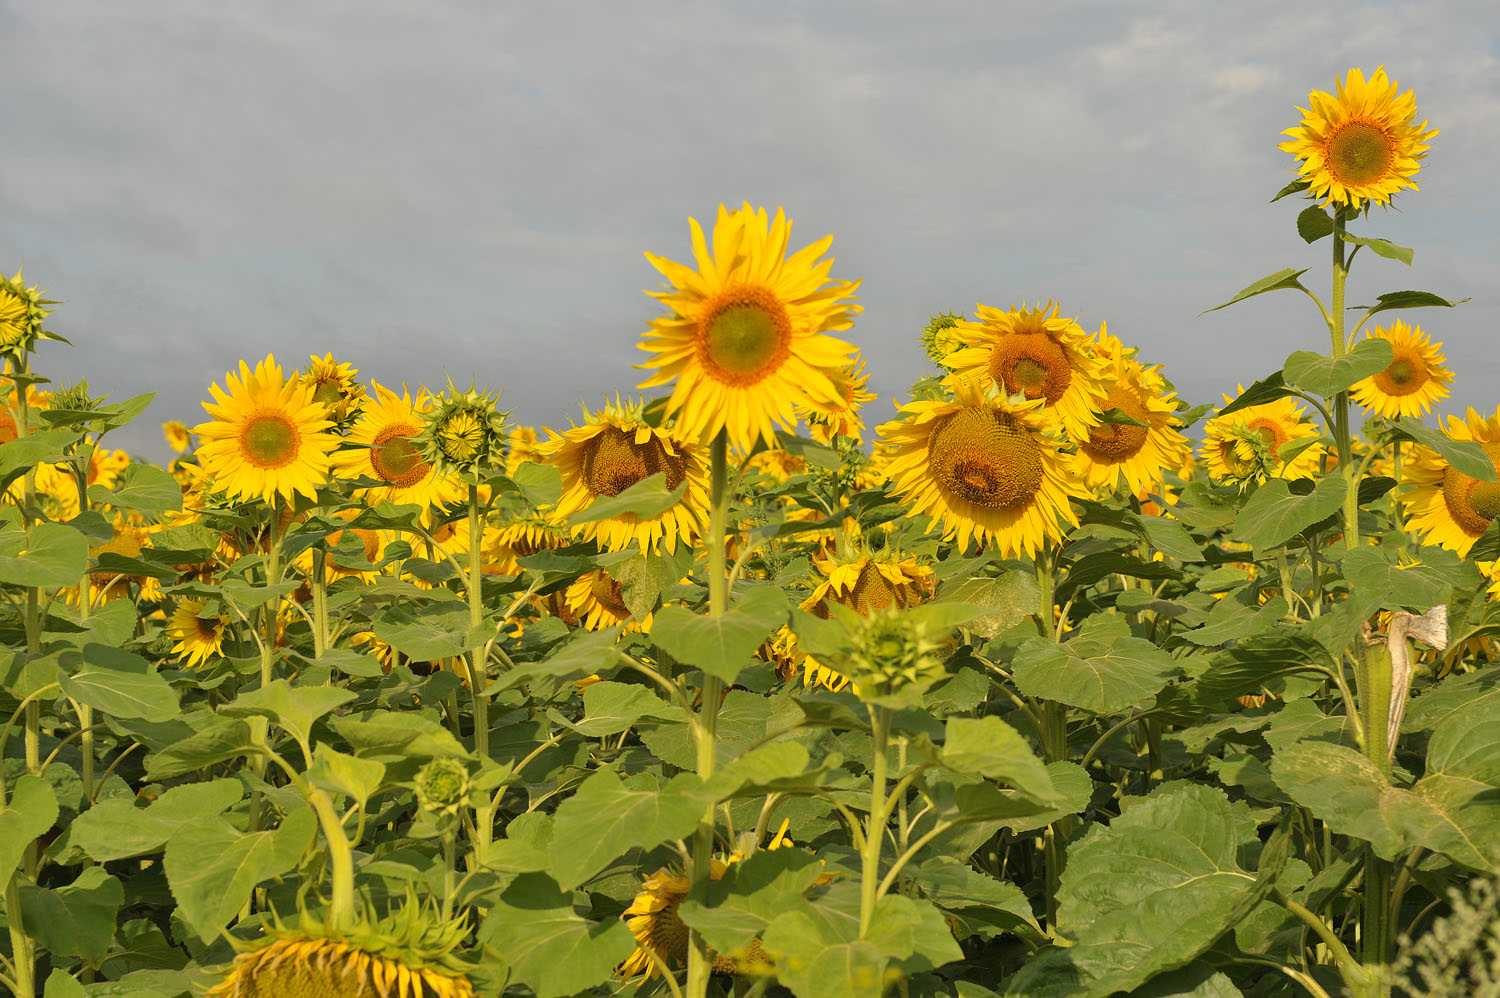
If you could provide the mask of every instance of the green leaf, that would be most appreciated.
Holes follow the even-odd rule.
[[[341,715],[330,718],[329,724],[357,755],[382,757],[389,761],[398,761],[412,757],[429,758],[443,756],[461,758],[470,754],[448,729],[430,717],[406,711],[373,710],[359,715]]]
[[[26,883],[19,885],[20,904],[27,931],[41,946],[55,955],[76,957],[97,965],[103,961],[115,934],[117,912],[124,901],[124,888],[120,881],[100,867],[92,867],[84,870],[72,884],[53,890]]]
[[[147,759],[146,772],[152,780],[166,779],[199,769],[236,757],[254,749],[256,743],[249,723],[239,718],[213,715],[201,730],[160,750]]]
[[[560,681],[580,679],[608,669],[618,663],[620,654],[617,644],[621,629],[620,624],[594,632],[583,631],[561,644],[542,661],[518,664],[516,668],[502,675],[492,689],[505,689],[543,677],[549,677]]]
[[[147,660],[123,649],[90,642],[81,652],[71,650],[63,653],[60,660],[65,672],[60,679],[63,692],[75,700],[117,718],[140,718],[148,721],[163,722],[178,717],[180,710],[176,693]]]
[[[509,965],[511,982],[529,987],[537,998],[559,998],[584,993],[612,978],[615,967],[628,957],[636,946],[632,934],[623,921],[613,918],[598,922],[586,920],[573,910],[572,891],[565,891],[543,873],[522,873],[501,894],[483,922],[477,936]]]
[[[44,988],[43,998],[87,998],[87,993],[83,986],[64,970],[54,969],[47,978]]]
[[[951,717],[947,721],[942,756],[943,765],[958,772],[975,773],[1018,789],[1042,803],[1055,804],[1063,802],[1043,762],[1035,756],[1028,741],[1013,728],[997,717],[991,715],[976,719]]]
[[[1012,663],[1016,688],[1026,695],[1062,703],[1099,715],[1110,715],[1142,702],[1161,690],[1180,670],[1179,663],[1151,642],[1130,636],[1116,636],[1103,633],[1093,617],[1070,641],[1060,644],[1040,638],[1029,638],[1016,653]]]
[[[1418,420],[1404,420],[1391,424],[1394,431],[1436,452],[1456,470],[1480,481],[1493,482],[1497,480],[1496,467],[1480,443],[1467,440],[1454,440],[1440,430],[1429,427]]]
[[[1310,244],[1332,233],[1334,228],[1333,220],[1321,206],[1314,205],[1304,209],[1298,216],[1296,222],[1298,234],[1303,238],[1305,242]]]
[[[266,686],[239,695],[234,701],[219,709],[225,716],[265,716],[289,732],[304,747],[309,746],[312,725],[321,717],[355,698],[356,694],[350,690],[326,686],[292,686],[287,680],[277,679]]]
[[[1303,179],[1299,179],[1291,182],[1284,186],[1268,203],[1273,203],[1287,196],[1304,191],[1310,186],[1309,182]]]
[[[1185,563],[1196,563],[1204,561],[1204,557],[1199,546],[1179,520],[1159,515],[1142,515],[1138,518],[1144,529],[1149,543],[1163,554]]]
[[[1298,279],[1307,269],[1297,270],[1288,268],[1262,278],[1243,289],[1232,298],[1221,305],[1205,310],[1202,314],[1222,309],[1251,297],[1274,290],[1295,288],[1306,290]]]
[[[603,681],[591,685],[583,691],[584,717],[573,728],[587,737],[598,737],[619,733],[630,728],[642,717],[670,720],[681,718],[681,709],[664,702],[648,688],[634,684]]]
[[[258,884],[292,870],[315,837],[316,818],[311,809],[302,808],[288,814],[277,829],[243,834],[226,819],[218,816],[192,821],[178,830],[166,844],[163,864],[169,887],[178,904],[181,917],[205,944],[216,941],[222,928],[234,918]]]
[[[10,484],[40,463],[61,461],[65,458],[64,449],[79,440],[79,433],[71,429],[59,428],[40,431],[0,444],[0,491],[4,491]]]
[[[377,637],[414,661],[421,662],[434,661],[463,654],[478,643],[470,634],[470,611],[466,604],[455,601],[442,601],[416,607],[406,604],[392,606],[382,611],[373,621],[373,630]]]
[[[661,786],[651,774],[640,774],[623,783],[612,770],[600,769],[582,783],[575,794],[564,801],[557,809],[551,846],[551,873],[562,887],[574,888],[605,868],[611,861],[633,848],[650,849],[668,840],[686,837],[696,826],[708,801],[698,777],[683,772]]]
[[[20,776],[11,791],[9,801],[0,812],[0,884],[6,883],[19,865],[27,847],[51,828],[58,818],[58,803],[53,789],[47,781],[28,773]]]
[[[1292,495],[1286,480],[1270,479],[1260,485],[1235,518],[1234,536],[1260,551],[1283,544],[1311,526],[1341,510],[1347,486],[1342,478],[1329,476],[1319,480],[1310,494],[1303,496]]]
[[[941,598],[984,608],[984,613],[968,622],[968,627],[976,635],[983,638],[991,638],[1011,628],[1035,611],[1040,595],[1034,576],[1029,571],[1006,571],[995,577],[968,577],[943,586]]]
[[[717,616],[693,612],[681,607],[666,607],[654,617],[651,634],[652,640],[675,659],[696,667],[727,682],[732,682],[770,633],[787,620],[786,595],[771,586],[759,586],[746,589],[724,614]]]
[[[1454,307],[1470,299],[1449,300],[1432,293],[1423,291],[1398,291],[1377,296],[1377,303],[1372,306],[1354,306],[1367,312],[1366,318],[1387,310],[1427,307]]]
[[[1003,933],[1011,933],[1035,945],[1043,944],[1045,937],[1033,914],[1030,902],[1018,886],[1010,882],[997,880],[949,856],[937,856],[914,868],[908,867],[909,875],[924,896],[950,915],[959,919],[968,929],[988,938]]]
[[[34,525],[28,532],[9,530],[0,535],[0,583],[27,587],[76,586],[88,568],[89,551],[87,538],[77,530],[61,524],[42,523]]]
[[[183,504],[182,486],[166,471],[153,465],[133,463],[126,468],[122,483],[112,490],[96,484],[87,489],[89,501],[95,504],[107,504],[119,509],[158,514],[181,509]]]
[[[527,502],[534,508],[542,508],[554,505],[560,498],[562,490],[561,476],[559,470],[550,465],[531,462],[523,462],[510,477],[520,489]]]
[[[141,808],[129,797],[116,797],[102,801],[80,814],[69,827],[70,840],[98,863],[146,855],[158,851],[185,824],[219,814],[240,800],[245,789],[238,780],[218,779],[202,783],[190,783],[170,788],[146,808]]]
[[[1340,358],[1331,358],[1314,352],[1298,351],[1291,354],[1286,360],[1283,371],[1285,381],[1312,394],[1330,398],[1348,389],[1360,381],[1384,371],[1394,361],[1394,353],[1390,342],[1382,338],[1366,338],[1355,345],[1353,349]]]
[[[635,483],[616,496],[595,499],[584,509],[568,518],[568,525],[574,526],[606,519],[629,517],[645,520],[661,515],[679,504],[689,484],[685,479],[674,489],[667,489],[665,472],[658,472]]]
[[[1342,242],[1368,248],[1381,257],[1397,260],[1411,266],[1414,254],[1412,249],[1396,245],[1383,238],[1354,236],[1344,232],[1340,237]]]
[[[793,848],[757,852],[742,862],[730,865],[722,879],[709,882],[706,902],[690,898],[682,902],[678,912],[683,921],[700,932],[711,948],[721,953],[731,953],[746,946],[783,912],[807,908],[805,895],[823,871],[824,863],[805,850]]]
[[[1402,566],[1397,563],[1395,553],[1371,547],[1363,547],[1347,553],[1341,565],[1346,580],[1362,599],[1379,600],[1380,604],[1391,608],[1404,607],[1421,612],[1447,602],[1452,586],[1441,574],[1422,564]]]
[[[1262,404],[1296,394],[1285,383],[1283,372],[1278,371],[1254,383],[1228,404],[1218,410],[1218,416],[1227,415],[1245,408]]]
[[[334,750],[325,744],[319,744],[315,751],[313,762],[306,775],[314,785],[335,793],[345,794],[362,807],[379,789],[387,767],[379,761],[361,758]]]

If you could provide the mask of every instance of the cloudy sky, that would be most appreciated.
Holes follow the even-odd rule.
[[[1327,240],[1308,248],[1293,230],[1300,201],[1266,202],[1291,176],[1292,158],[1275,147],[1308,95],[1352,67],[1386,67],[1440,132],[1411,192],[1356,230],[1417,248],[1414,267],[1361,254],[1350,286],[1353,305],[1386,290],[1420,289],[1473,300],[1457,309],[1404,313],[1442,341],[1458,378],[1447,410],[1500,404],[1500,206],[1492,187],[1500,152],[1500,25],[1491,0],[1447,3],[969,2],[565,2],[93,0],[0,1],[0,263],[65,300],[50,325],[75,345],[45,344],[38,368],[62,382],[80,377],[117,398],[158,390],[158,401],[118,444],[162,459],[161,420],[200,421],[207,386],[238,361],[272,352],[292,366],[330,350],[379,381],[439,385],[447,374],[499,386],[522,422],[559,424],[604,393],[639,383],[637,340],[656,304],[640,292],[658,282],[642,251],[689,260],[688,216],[711,219],[719,203],[783,206],[794,220],[793,247],[834,233],[835,277],[863,279],[856,339],[873,374],[877,418],[925,367],[915,336],[930,312],[1055,299],[1092,330],[1101,323],[1160,362],[1186,399],[1204,402],[1275,369],[1291,349],[1329,349],[1325,329],[1303,296],[1283,292],[1202,316],[1247,283],[1283,267],[1310,267],[1315,289],[1328,283]]]

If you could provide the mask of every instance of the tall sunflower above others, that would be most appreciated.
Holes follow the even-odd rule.
[[[640,347],[653,356],[639,366],[653,371],[640,388],[674,385],[667,407],[685,437],[706,442],[723,430],[734,448],[748,453],[759,439],[774,443],[776,426],[792,430],[798,405],[839,410],[846,404],[833,372],[851,362],[854,346],[827,333],[850,328],[859,306],[851,302],[859,281],[830,281],[831,259],[819,259],[832,243],[832,235],[786,256],[791,224],[780,208],[773,219],[747,204],[733,213],[720,205],[710,246],[698,221],[689,219],[697,269],[646,253],[647,259],[668,278],[670,289],[651,293],[669,312],[653,321]]]
[[[1315,90],[1309,94],[1310,109],[1298,108],[1304,114],[1301,124],[1282,133],[1292,138],[1277,147],[1299,158],[1298,175],[1308,183],[1308,194],[1326,204],[1330,202],[1359,209],[1371,201],[1389,205],[1391,196],[1404,188],[1419,189],[1413,181],[1436,130],[1426,130],[1427,120],[1415,125],[1416,105],[1412,90],[1398,96],[1397,81],[1388,79],[1382,66],[1366,80],[1360,68],[1352,68],[1344,81],[1336,81],[1337,95]]]

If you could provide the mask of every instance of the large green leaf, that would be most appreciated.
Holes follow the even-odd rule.
[[[52,523],[40,523],[31,527],[29,531],[7,530],[0,534],[0,583],[27,587],[76,586],[88,568],[89,550],[87,538],[73,527]]]
[[[678,910],[683,921],[701,933],[710,947],[721,953],[730,953],[745,946],[782,913],[807,908],[805,894],[823,872],[824,863],[805,850],[794,848],[758,852],[742,862],[730,865],[722,879],[709,883],[706,901],[686,899]]]
[[[1043,762],[1035,755],[1028,741],[1013,728],[997,717],[990,715],[978,719],[948,718],[941,758],[944,765],[958,772],[974,773],[1015,788],[1044,804],[1061,804],[1063,800]]]
[[[568,520],[570,527],[606,519],[629,517],[648,520],[670,510],[680,502],[688,486],[686,479],[674,490],[667,488],[665,473],[655,473],[633,484],[618,495],[596,499]]]
[[[519,663],[516,668],[500,676],[492,689],[504,689],[547,676],[559,681],[580,679],[608,669],[618,663],[620,654],[617,644],[622,628],[620,624],[597,631],[576,633],[568,640],[560,644],[544,659],[534,662]]]
[[[126,470],[121,483],[112,490],[98,484],[88,487],[88,497],[94,504],[107,504],[120,509],[137,511],[153,515],[181,509],[183,505],[182,487],[172,475],[160,468],[147,464],[131,464]]]
[[[1344,578],[1362,599],[1379,600],[1382,606],[1406,607],[1421,613],[1447,601],[1452,585],[1443,574],[1424,564],[1400,566],[1395,552],[1371,547],[1363,547],[1347,553],[1342,563]]]
[[[72,884],[54,890],[31,884],[20,884],[19,895],[26,929],[39,944],[54,955],[77,957],[96,964],[102,962],[115,935],[116,915],[124,900],[124,888],[120,880],[110,875],[101,867],[91,867],[83,871]]]
[[[242,798],[245,789],[238,780],[218,779],[202,783],[189,783],[170,788],[147,807],[137,807],[133,799],[125,797],[111,798],[100,802],[78,816],[69,827],[70,841],[99,863],[156,853],[185,824],[219,814]]]
[[[1017,884],[995,879],[949,856],[936,856],[918,866],[908,868],[908,874],[921,893],[948,914],[961,920],[970,930],[984,937],[1005,933],[1015,934],[1033,944],[1040,945],[1045,937],[1033,914],[1030,902]]]
[[[1332,233],[1334,228],[1334,222],[1323,207],[1315,205],[1305,208],[1297,217],[1296,224],[1299,235],[1308,243],[1312,243]]]
[[[1218,306],[1205,310],[1204,314],[1222,309],[1253,296],[1280,289],[1305,289],[1298,279],[1307,269],[1297,270],[1287,268],[1267,276],[1244,288],[1229,300]]]
[[[573,910],[573,891],[565,891],[543,873],[522,873],[500,894],[481,926],[477,937],[509,965],[511,981],[528,987],[537,998],[557,998],[585,993],[608,980],[634,948],[634,939],[623,921],[614,918],[590,922]]]
[[[60,660],[65,673],[60,678],[63,692],[75,700],[117,718],[140,718],[148,721],[163,722],[177,717],[180,711],[176,693],[147,660],[123,649],[91,642],[81,651],[66,651]]]
[[[183,921],[206,943],[216,940],[224,926],[239,912],[255,886],[292,869],[313,840],[317,820],[310,809],[304,808],[289,813],[276,830],[247,833],[239,831],[226,819],[218,816],[199,819],[182,826],[166,844],[163,864],[169,886]]]
[[[240,755],[253,749],[255,742],[251,725],[241,718],[212,715],[202,728],[183,739],[175,741],[148,757],[146,768],[148,776],[153,779],[165,779],[209,766]]]
[[[1354,236],[1346,232],[1339,236],[1342,242],[1367,248],[1381,257],[1397,260],[1410,266],[1414,256],[1414,251],[1410,248],[1399,246],[1383,238]]]
[[[1230,402],[1218,410],[1218,414],[1222,416],[1250,407],[1293,395],[1295,392],[1286,385],[1282,371],[1277,371],[1257,381]]]
[[[374,620],[373,629],[377,637],[414,661],[425,662],[459,655],[482,642],[477,635],[471,636],[470,612],[466,604],[455,601],[442,601],[416,607],[405,605],[392,606],[381,612]]]
[[[1386,369],[1394,361],[1394,353],[1390,342],[1382,338],[1367,338],[1356,344],[1354,348],[1340,358],[1333,358],[1313,352],[1297,351],[1288,357],[1283,368],[1284,379],[1289,384],[1319,396],[1332,397],[1348,389],[1360,381]]]
[[[241,694],[231,703],[221,708],[221,713],[227,716],[265,716],[289,732],[304,747],[310,747],[312,725],[321,717],[355,698],[356,694],[350,690],[328,686],[293,686],[285,679],[278,679],[263,687]]]
[[[643,717],[667,720],[681,719],[682,708],[667,703],[647,688],[637,684],[602,681],[591,685],[583,692],[584,717],[574,725],[575,730],[589,738],[615,734],[628,729]]]
[[[1372,306],[1355,306],[1365,310],[1368,317],[1383,311],[1424,307],[1454,307],[1470,299],[1448,300],[1430,292],[1406,290],[1377,295],[1377,303]]]
[[[1004,571],[996,577],[968,577],[945,584],[942,590],[942,599],[984,608],[984,613],[969,622],[968,629],[980,637],[990,638],[1007,630],[1035,611],[1040,595],[1033,574],[1027,571]]]
[[[650,849],[665,841],[686,837],[695,828],[710,799],[703,791],[702,782],[695,775],[684,773],[661,785],[653,774],[639,774],[624,782],[610,769],[600,769],[581,784],[576,792],[557,808],[550,852],[552,876],[565,888],[574,888],[605,868],[613,860],[633,848]]]
[[[20,776],[11,789],[8,802],[0,811],[0,884],[6,883],[21,861],[27,846],[51,828],[58,816],[58,802],[49,782],[28,773]]]
[[[654,617],[651,639],[672,657],[728,682],[733,681],[771,632],[787,620],[787,605],[785,595],[773,586],[758,586],[745,590],[725,613],[718,616],[693,612],[681,607],[666,607]]]
[[[1234,537],[1260,550],[1282,544],[1342,509],[1347,484],[1340,477],[1328,476],[1318,481],[1310,494],[1293,496],[1285,480],[1271,479],[1261,484],[1235,518]]]
[[[1181,669],[1171,656],[1147,640],[1105,631],[1107,618],[1092,617],[1072,640],[1060,644],[1040,638],[1029,638],[1016,653],[1012,663],[1016,689],[1027,695],[1063,703],[1095,714],[1106,715],[1116,713],[1153,696]]]

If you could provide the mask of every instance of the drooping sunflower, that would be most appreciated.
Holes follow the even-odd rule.
[[[1012,401],[986,391],[979,380],[954,376],[948,380],[953,400],[918,400],[901,407],[899,418],[880,427],[880,437],[894,449],[887,471],[894,493],[915,511],[942,525],[944,539],[955,538],[961,551],[972,541],[994,546],[1005,556],[1034,555],[1047,541],[1062,538],[1061,523],[1078,524],[1068,497],[1086,493],[1071,458],[1063,452],[1057,418],[1041,399]]]
[[[1500,483],[1479,480],[1457,470],[1433,450],[1418,445],[1403,471],[1402,484],[1406,528],[1422,533],[1425,540],[1465,555],[1500,513]],[[1446,435],[1453,440],[1478,442],[1500,473],[1500,410],[1486,418],[1470,407],[1465,420],[1453,415],[1447,418]]]
[[[486,571],[492,564],[498,574],[517,575],[522,571],[517,559],[534,555],[542,551],[566,546],[570,539],[567,529],[559,523],[550,511],[516,519],[485,530],[482,548]]]
[[[346,433],[357,417],[365,399],[365,388],[357,379],[358,372],[349,363],[341,361],[330,353],[322,357],[310,356],[309,363],[299,376],[301,383],[312,389],[314,399],[326,407],[326,418],[333,422],[339,433]]]
[[[1412,90],[1398,96],[1398,86],[1380,66],[1366,81],[1360,68],[1351,68],[1345,81],[1336,81],[1337,95],[1315,90],[1309,94],[1310,109],[1297,108],[1304,115],[1301,124],[1282,133],[1292,138],[1277,147],[1299,159],[1297,173],[1309,184],[1308,193],[1323,202],[1360,208],[1366,201],[1388,204],[1392,195],[1404,188],[1419,189],[1412,181],[1437,129],[1426,131],[1427,121],[1415,125],[1416,107]]]
[[[227,373],[223,391],[216,383],[209,388],[215,402],[204,402],[204,408],[213,419],[192,429],[202,442],[197,452],[201,464],[213,479],[216,489],[239,501],[260,500],[290,503],[297,493],[316,499],[316,488],[328,479],[331,453],[338,439],[326,430],[331,426],[322,403],[315,401],[310,388],[287,378],[270,354],[252,370],[241,360],[238,375]]]
[[[568,586],[564,593],[564,606],[567,614],[588,630],[599,630],[619,624],[625,625],[623,633],[649,632],[653,614],[647,614],[644,619],[637,619],[625,603],[622,585],[602,569],[596,569],[583,575]]]
[[[1206,439],[1200,453],[1211,478],[1222,483],[1243,484],[1272,477],[1291,480],[1316,476],[1326,449],[1321,441],[1296,449],[1299,441],[1320,436],[1317,427],[1305,419],[1305,410],[1287,397],[1212,418],[1205,426]],[[1226,404],[1233,399],[1225,395]],[[1241,385],[1236,394],[1244,393]]]
[[[645,422],[640,403],[623,404],[618,400],[593,413],[585,409],[585,422],[550,438],[540,449],[562,477],[562,493],[552,513],[559,522],[585,512],[598,500],[617,496],[650,475],[663,474],[665,487],[673,491],[685,485],[683,494],[672,507],[648,517],[630,513],[579,524],[574,528],[575,534],[613,552],[638,544],[644,552],[656,552],[663,544],[668,552],[675,552],[678,542],[690,545],[706,529],[709,517],[708,466],[697,444],[671,430],[654,427]]]
[[[229,622],[228,616],[223,614],[205,615],[202,601],[191,598],[183,598],[178,601],[166,626],[166,632],[174,642],[171,652],[187,669],[202,667],[209,658],[220,654],[224,635]]]
[[[1166,470],[1180,466],[1191,448],[1183,434],[1177,430],[1175,393],[1168,390],[1157,365],[1147,368],[1134,359],[1135,349],[1125,349],[1118,339],[1101,329],[1095,354],[1105,361],[1104,374],[1108,392],[1099,404],[1100,410],[1117,409],[1146,426],[1099,423],[1078,443],[1078,467],[1089,489],[1113,492],[1123,480],[1131,495],[1140,496],[1162,486]]]
[[[1392,322],[1389,328],[1375,327],[1366,334],[1370,338],[1384,339],[1391,343],[1395,357],[1385,370],[1358,382],[1350,388],[1350,396],[1361,406],[1387,418],[1425,416],[1436,402],[1449,396],[1448,384],[1454,377],[1445,366],[1440,344],[1431,343],[1420,326],[1412,327],[1398,319]]]
[[[961,378],[978,379],[985,385],[995,384],[1002,394],[1043,400],[1046,406],[1055,411],[1071,441],[1087,439],[1090,429],[1098,424],[1099,401],[1106,393],[1101,362],[1091,351],[1088,336],[1074,319],[1059,317],[1059,306],[1051,302],[1041,308],[1027,309],[1024,305],[1004,311],[982,305],[976,306],[977,321],[961,320],[953,328],[965,348],[948,354],[943,363]]]
[[[429,462],[424,460],[414,440],[423,429],[422,414],[431,407],[431,398],[421,391],[414,400],[405,388],[400,394],[373,381],[374,399],[365,408],[348,439],[357,446],[336,454],[333,462],[340,477],[374,479],[384,484],[356,490],[357,495],[372,505],[386,500],[398,505],[414,504],[427,508],[451,504],[463,496],[460,483],[451,476],[437,474]]]
[[[696,269],[647,253],[647,259],[668,278],[670,290],[648,293],[662,303],[670,314],[653,320],[641,348],[653,356],[639,366],[655,371],[640,388],[674,384],[667,408],[684,436],[706,442],[724,430],[731,446],[748,453],[757,440],[775,441],[775,425],[792,430],[798,403],[838,405],[841,399],[827,372],[849,362],[854,346],[826,333],[850,328],[859,306],[850,301],[859,281],[831,281],[828,276],[832,261],[819,259],[832,243],[832,235],[786,257],[791,222],[779,208],[773,220],[747,203],[734,213],[720,205],[710,248],[698,221],[690,219]]]
[[[864,424],[859,412],[862,407],[877,398],[876,394],[864,389],[870,378],[864,371],[864,360],[860,358],[853,362],[826,373],[835,386],[839,400],[835,405],[810,400],[796,407],[796,414],[806,422],[812,439],[827,444],[840,437],[859,443]]]

